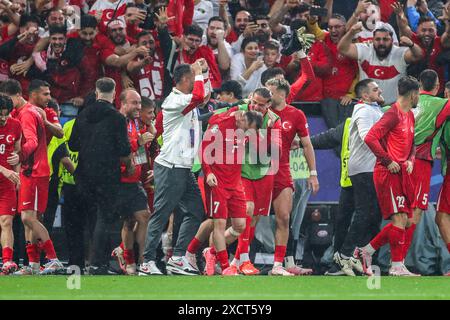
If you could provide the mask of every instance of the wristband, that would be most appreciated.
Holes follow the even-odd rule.
[[[316,170],[310,170],[310,176],[317,176],[318,175]]]
[[[414,47],[415,44],[414,43],[410,46],[407,47],[410,48]]]

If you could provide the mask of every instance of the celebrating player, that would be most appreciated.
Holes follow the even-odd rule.
[[[276,218],[275,250],[274,263],[271,275],[283,275],[287,276],[304,274],[305,270],[295,265],[293,257],[295,252],[289,252],[285,263],[286,267],[289,271],[283,268],[283,261],[285,257],[289,235],[289,228],[290,216],[292,209],[294,187],[290,171],[289,159],[291,146],[296,134],[300,137],[300,142],[304,150],[304,154],[310,171],[310,176],[308,179],[308,187],[313,190],[313,194],[317,194],[319,187],[319,183],[317,177],[314,150],[309,137],[308,126],[306,118],[302,111],[292,106],[286,104],[286,99],[289,94],[290,88],[289,84],[286,80],[272,79],[267,82],[266,87],[272,92],[272,111],[281,118],[282,128],[282,150],[279,168],[274,177],[273,202]]]
[[[0,92],[5,94],[10,97],[17,112],[16,117],[21,124],[24,138],[21,141],[21,150],[19,154],[19,159],[21,163],[20,177],[21,187],[19,190],[18,207],[25,229],[26,249],[30,264],[17,272],[18,275],[45,274],[54,273],[64,268],[56,255],[52,241],[49,236],[48,232],[38,219],[38,213],[42,214],[45,211],[47,204],[49,181],[49,166],[47,156],[47,148],[44,123],[42,118],[36,109],[37,107],[26,101],[22,96],[22,89],[20,83],[15,80],[9,80],[4,82],[0,86]],[[41,248],[46,254],[46,258],[50,260],[45,267],[40,273],[40,252]]]
[[[205,187],[207,208],[209,214],[213,219],[214,223],[213,240],[217,257],[222,269],[222,275],[238,275],[237,270],[229,266],[226,244],[234,241],[245,230],[246,205],[241,176],[242,159],[244,154],[245,136],[244,130],[250,129],[259,130],[262,124],[262,116],[254,111],[228,111],[227,113],[213,117],[209,120],[210,127],[206,132],[202,144],[202,166],[206,179]],[[226,231],[227,218],[231,218],[231,227]]]
[[[1,240],[3,264],[2,271],[5,275],[15,272],[18,267],[12,260],[14,239],[12,227],[12,222],[17,209],[16,187],[20,185],[19,173],[19,168],[17,159],[17,155],[20,150],[21,134],[21,126],[19,121],[10,117],[10,113],[13,109],[13,101],[8,97],[0,94],[0,224]]]
[[[406,76],[400,79],[398,85],[399,98],[376,124],[371,128],[364,140],[377,158],[374,170],[374,181],[381,212],[385,219],[392,219],[369,244],[362,249],[367,255],[362,257],[370,273],[370,256],[383,245],[390,242],[392,266],[389,271],[390,276],[416,276],[405,267],[404,263],[406,244],[406,228],[410,226],[408,219],[412,217],[412,208],[414,189],[410,175],[413,171],[415,150],[414,145],[414,116],[411,109],[416,106],[419,100],[419,82],[414,78]]]

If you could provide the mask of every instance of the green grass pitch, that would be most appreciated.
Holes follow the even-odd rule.
[[[329,277],[321,276],[299,277],[277,277],[261,276],[247,277],[243,276],[235,277],[207,277],[157,276],[147,277],[113,276],[82,276],[80,280],[80,289],[68,289],[67,284],[76,284],[65,276],[51,276],[23,277],[5,276],[0,278],[0,299],[74,299],[78,300],[87,299],[159,299],[182,300],[208,299],[217,300],[246,299],[244,300],[284,299],[366,299],[370,300],[379,299],[450,299],[450,277],[422,277],[418,278],[396,277],[381,277],[379,289],[367,289],[367,277]]]

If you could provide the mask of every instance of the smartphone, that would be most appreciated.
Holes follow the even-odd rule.
[[[326,17],[328,14],[328,10],[327,8],[313,7],[310,10],[310,16]]]

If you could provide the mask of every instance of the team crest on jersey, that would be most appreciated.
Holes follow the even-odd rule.
[[[219,128],[217,124],[215,125],[213,125],[211,129],[210,129],[213,134],[214,132],[214,134],[218,132]]]
[[[286,121],[282,123],[282,127],[284,131],[285,130],[287,131],[291,129],[292,128],[292,124],[288,121]]]

